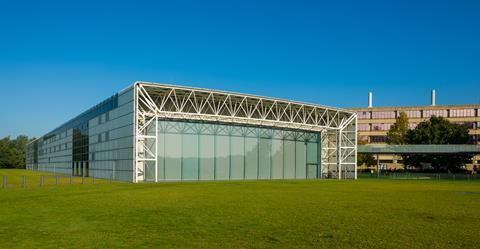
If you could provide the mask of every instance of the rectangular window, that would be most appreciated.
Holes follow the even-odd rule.
[[[360,131],[370,131],[370,124],[357,124],[359,132]]]
[[[387,137],[385,136],[372,136],[370,137],[371,143],[386,143],[387,141]]]
[[[456,124],[460,125],[464,125],[468,127],[469,129],[473,129],[475,125],[475,123],[473,122],[453,122]]]
[[[421,118],[421,111],[419,110],[410,110],[408,111],[399,111],[399,113],[404,112],[407,116],[409,118]]]
[[[358,112],[357,114],[359,119],[369,119],[371,118],[370,113],[371,112],[365,111],[363,112]]]
[[[375,131],[386,131],[390,130],[390,129],[393,124],[389,123],[381,123],[379,124],[372,124],[372,130]]]
[[[415,129],[418,124],[416,123],[409,123],[408,125],[409,129]]]
[[[446,111],[448,110],[424,110],[423,115],[424,118],[430,118],[431,116],[442,117],[447,117],[448,112]]]
[[[395,117],[395,112],[393,111],[377,111],[372,113],[372,118],[375,119],[394,119]]]
[[[450,117],[475,117],[475,110],[473,109],[454,109],[450,110]]]

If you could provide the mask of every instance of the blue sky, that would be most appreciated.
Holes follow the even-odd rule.
[[[374,106],[421,105],[429,104],[429,95],[432,88],[437,89],[437,104],[459,104],[480,103],[480,1],[211,1],[39,1],[3,0],[0,9],[0,136],[24,134],[38,137],[109,96],[138,80],[194,86],[285,98],[341,107],[366,107],[367,91],[374,91]]]

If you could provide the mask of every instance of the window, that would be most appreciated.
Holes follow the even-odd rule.
[[[372,130],[377,131],[386,131],[390,130],[390,129],[392,125],[393,124],[387,123],[382,123],[378,124],[372,124]]]
[[[369,119],[371,118],[370,113],[370,112],[365,111],[363,112],[358,112],[357,114],[359,119]]]
[[[359,139],[359,141],[363,141],[368,142],[368,137],[366,136],[360,136]]]
[[[454,122],[455,124],[464,125],[466,126],[470,129],[474,129],[475,123],[473,122]]]
[[[421,118],[421,111],[419,110],[411,110],[409,111],[401,111],[405,113],[406,113],[407,117],[410,118]]]
[[[107,132],[109,131],[105,132],[105,141],[108,141],[109,139],[109,132]]]
[[[370,131],[370,125],[368,124],[358,124],[358,130],[361,131]]]
[[[97,135],[97,137],[98,143],[102,142],[102,138],[101,133]]]
[[[450,110],[450,117],[474,117],[475,115],[475,110],[473,109],[452,109],[454,110]]]
[[[391,119],[395,118],[395,112],[393,111],[381,111],[379,112],[373,112],[372,114],[372,118],[375,119]]]
[[[383,143],[387,142],[387,136],[371,136],[370,139],[371,143]]]
[[[426,118],[430,118],[432,116],[443,117],[447,117],[447,110],[424,110],[423,117]]]

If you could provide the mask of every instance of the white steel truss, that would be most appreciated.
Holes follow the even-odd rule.
[[[204,89],[140,82],[136,82],[134,87],[135,95],[135,167],[134,182],[143,181],[145,165],[149,163],[155,164],[155,170],[157,166],[157,141],[158,119],[188,120],[261,126],[312,131],[322,133],[321,172],[321,177],[346,178],[356,178],[356,127],[357,117],[356,113],[340,109],[316,105],[250,95]],[[157,175],[155,171],[155,182]]]

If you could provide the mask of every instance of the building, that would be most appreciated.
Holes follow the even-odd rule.
[[[267,179],[356,178],[356,113],[346,110],[279,99],[204,89],[140,82],[139,81],[27,145],[27,169],[83,176],[88,176],[133,182],[152,181]]]
[[[406,113],[409,120],[409,127],[413,130],[419,123],[428,119],[432,116],[444,117],[454,123],[467,125],[470,129],[469,132],[473,137],[477,144],[480,144],[480,104],[464,105],[436,105],[436,101],[435,90],[433,90],[431,97],[431,106],[425,106],[389,107],[374,107],[372,104],[372,93],[369,93],[367,108],[350,108],[350,110],[357,112],[358,118],[358,132],[359,138],[364,140],[371,144],[381,144],[387,142],[387,133],[398,115],[402,112]],[[396,169],[403,168],[402,159],[399,155],[378,155],[379,163],[390,169]],[[469,169],[475,165],[480,166],[480,155],[475,155],[472,160],[472,164],[466,165]]]

